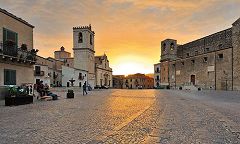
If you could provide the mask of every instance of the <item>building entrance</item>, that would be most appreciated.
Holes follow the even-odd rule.
[[[191,75],[191,82],[194,86],[195,84],[195,75]]]

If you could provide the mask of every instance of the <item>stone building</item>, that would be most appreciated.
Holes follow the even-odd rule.
[[[154,82],[153,78],[150,77],[143,74],[137,73],[138,74],[129,75],[124,78],[123,83],[123,88],[134,89],[142,88],[145,89],[150,89],[154,87]]]
[[[167,39],[161,42],[160,79],[160,85],[168,85],[172,88],[177,88],[190,86],[194,86],[198,88],[206,89],[225,90],[240,90],[240,68],[239,64],[240,58],[240,23],[239,19],[233,23],[232,27],[227,29],[210,35],[188,43],[182,45],[178,45],[176,40],[171,39]]]
[[[10,85],[21,85],[27,83],[33,83],[34,79],[33,72],[33,66],[35,62],[35,56],[37,51],[33,49],[33,28],[35,27],[22,19],[0,8],[0,85],[1,89],[5,86]],[[1,96],[1,90],[0,91]]]
[[[158,64],[154,64],[154,87],[156,88],[160,86],[160,63],[156,63]]]
[[[105,53],[103,56],[95,56],[95,71],[96,79],[95,84],[96,82],[96,87],[106,86],[111,87],[112,87],[112,70],[109,66],[109,61]]]
[[[121,88],[123,88],[123,84],[125,76],[123,75],[113,75],[113,88],[123,89]]]
[[[66,49],[62,46],[59,51],[55,51],[54,54],[54,58],[59,60],[63,60],[67,58],[71,58],[71,53],[64,50]]]
[[[34,66],[34,71],[35,83],[39,83],[37,82],[42,81],[45,83],[46,83],[51,86],[61,86],[62,84],[62,65],[65,65],[64,61],[58,59],[52,58],[50,57],[46,58],[39,56],[37,56],[36,60],[37,60],[35,65]]]

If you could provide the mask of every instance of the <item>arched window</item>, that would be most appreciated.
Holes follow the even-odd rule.
[[[90,33],[90,43],[92,46],[93,41],[92,43],[92,35]]]
[[[78,43],[82,43],[83,41],[83,36],[81,32],[79,32],[78,39]]]
[[[166,51],[166,44],[164,42],[163,47],[163,51]]]
[[[170,50],[174,50],[174,43],[171,43],[170,46]]]

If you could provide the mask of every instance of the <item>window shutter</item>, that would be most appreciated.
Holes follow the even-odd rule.
[[[17,49],[18,47],[18,33],[15,33],[16,46]]]
[[[3,44],[6,40],[6,30],[7,29],[3,28]]]
[[[11,70],[11,85],[16,85],[16,70]]]
[[[16,85],[16,70],[14,70],[4,69],[4,85]]]

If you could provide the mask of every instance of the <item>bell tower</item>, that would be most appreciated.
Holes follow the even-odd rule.
[[[78,69],[83,70],[88,72],[88,84],[90,84],[92,88],[93,87],[95,86],[95,66],[94,57],[95,53],[94,48],[94,38],[95,34],[93,30],[92,32],[91,25],[90,25],[88,26],[73,27],[73,44],[74,62],[74,67]]]
[[[169,61],[174,60],[177,58],[177,41],[173,39],[167,39],[161,42],[161,60],[160,60],[161,62],[165,61]]]

